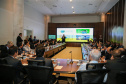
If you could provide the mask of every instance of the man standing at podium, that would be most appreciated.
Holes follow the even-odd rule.
[[[64,34],[63,33],[62,39],[62,43],[65,42],[65,38],[66,38]]]

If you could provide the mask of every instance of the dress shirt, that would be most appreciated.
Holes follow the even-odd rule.
[[[7,47],[7,50],[9,50],[9,47]]]
[[[83,63],[83,65],[82,63],[77,71],[81,71],[86,70],[86,67],[87,63]],[[98,61],[90,61],[90,63],[98,63]]]
[[[30,52],[30,50],[31,50],[29,46],[25,45],[23,48],[24,51],[26,52]]]

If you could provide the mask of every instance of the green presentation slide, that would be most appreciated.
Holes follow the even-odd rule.
[[[93,42],[93,28],[57,28],[57,41],[60,41],[58,40],[62,41],[62,38],[63,34],[64,34],[66,38],[65,41],[66,42],[88,42],[88,40],[92,40]]]

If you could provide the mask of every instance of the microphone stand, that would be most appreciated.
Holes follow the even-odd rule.
[[[72,64],[73,63],[72,58],[72,51],[68,52],[71,53],[71,59],[70,63]]]

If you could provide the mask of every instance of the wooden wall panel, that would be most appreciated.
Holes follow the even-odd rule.
[[[96,23],[48,23],[48,35],[57,35],[57,28],[85,28],[83,27],[90,28],[94,28],[94,36],[97,40],[98,42],[99,38],[99,34],[100,35],[104,36],[103,35],[104,23],[103,22],[100,22]],[[66,46],[70,46],[79,47],[81,46],[81,43],[75,42],[68,42],[67,41]]]
[[[120,0],[115,4],[116,5],[112,7],[105,15],[105,40],[110,41],[117,42],[118,43],[122,43],[123,41],[123,31],[124,17],[124,12],[125,0]]]

